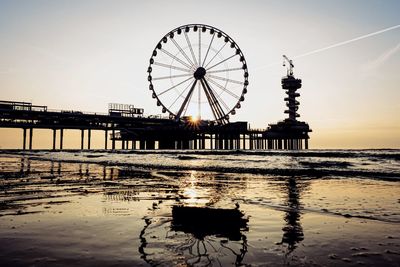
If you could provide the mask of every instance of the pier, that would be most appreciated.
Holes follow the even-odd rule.
[[[192,116],[176,116],[171,113],[169,117],[153,116],[144,116],[144,110],[131,105],[111,103],[108,107],[108,113],[92,113],[70,110],[50,110],[47,106],[35,105],[27,102],[9,101],[0,101],[0,128],[17,128],[22,129],[22,142],[21,149],[33,149],[34,129],[47,129],[52,131],[52,150],[63,150],[64,136],[64,130],[80,130],[80,149],[91,149],[92,131],[99,130],[104,132],[104,149],[115,150],[117,142],[123,150],[136,149],[148,150],[161,149],[199,149],[222,150],[265,150],[269,149],[276,150],[293,150],[308,149],[309,132],[312,131],[307,123],[297,120],[299,103],[296,98],[301,95],[296,91],[301,88],[301,79],[294,78],[293,71],[293,62],[284,56],[289,65],[287,75],[282,78],[282,88],[288,96],[284,99],[288,108],[285,112],[289,117],[275,124],[270,124],[266,129],[250,129],[248,122],[230,122],[228,115],[212,120],[202,120]]]
[[[249,74],[245,57],[238,45],[229,35],[214,27],[202,24],[187,24],[174,29],[161,38],[152,52],[147,70],[150,94],[166,117],[156,116],[144,116],[144,110],[128,104],[109,104],[108,113],[92,113],[70,110],[50,110],[46,106],[34,105],[28,102],[8,101],[0,101],[0,128],[22,128],[22,150],[33,149],[34,129],[47,129],[53,131],[52,140],[52,150],[60,150],[64,149],[64,130],[80,130],[80,149],[91,149],[92,131],[99,130],[104,132],[104,149],[116,149],[116,142],[123,149],[162,149],[259,150],[272,149],[277,150],[284,149],[291,150],[308,149],[308,133],[312,131],[306,122],[297,121],[299,104],[296,98],[301,95],[297,92],[301,87],[301,80],[293,76],[293,62],[283,55],[288,74],[282,78],[282,87],[286,92],[287,118],[264,129],[251,129],[248,122],[231,122],[231,118],[241,107],[248,90]],[[199,43],[195,53],[189,38]],[[201,41],[208,50],[202,52]],[[223,48],[225,52],[220,54]],[[175,51],[178,47],[179,53]]]
[[[50,110],[45,106],[33,105],[32,103],[11,101],[0,101],[0,128],[17,128],[22,130],[22,136],[21,149],[33,149],[34,131],[38,129],[47,129],[53,131],[52,150],[63,150],[64,130],[81,130],[80,149],[91,149],[91,131],[96,130],[104,131],[104,149],[116,149],[116,143],[119,142],[122,149],[219,149],[228,150],[249,149],[253,150],[274,149],[298,149],[307,148],[308,133],[298,132],[294,134],[284,134],[284,129],[278,134],[275,128],[267,129],[250,129],[247,122],[234,122],[222,125],[216,124],[211,121],[203,121],[195,122],[189,116],[181,121],[153,116],[143,118],[143,109],[118,109],[111,105],[108,113],[85,113],[80,111],[64,110]]]

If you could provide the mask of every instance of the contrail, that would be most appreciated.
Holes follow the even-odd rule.
[[[367,34],[354,38],[331,45],[308,52],[295,56],[291,57],[294,59],[300,58],[314,54],[325,51],[329,49],[345,45],[354,42],[370,37],[389,31],[399,28],[400,28],[400,24],[390,27],[371,33]],[[280,62],[275,62],[255,68],[256,71],[262,69],[280,64],[281,64],[281,60]]]
[[[315,50],[299,55],[298,55],[293,58],[299,58],[303,57],[317,53],[333,48],[341,46],[357,41],[370,37],[389,31],[399,28],[400,28],[400,24],[398,25],[397,25],[387,28],[371,33],[364,35],[345,41],[341,42],[322,48]]]

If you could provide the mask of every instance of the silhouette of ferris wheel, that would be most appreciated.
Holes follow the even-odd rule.
[[[148,73],[149,88],[152,92],[152,96],[162,108],[162,113],[169,113],[170,118],[178,120],[189,117],[196,121],[201,120],[207,120],[214,121],[218,124],[225,124],[229,122],[229,115],[235,115],[237,109],[241,108],[241,102],[244,101],[244,96],[247,92],[248,80],[249,75],[245,58],[238,45],[225,33],[214,27],[201,24],[190,24],[176,28],[165,35],[158,43],[152,53]]]

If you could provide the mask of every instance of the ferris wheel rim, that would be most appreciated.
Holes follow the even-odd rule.
[[[193,93],[193,89],[199,80],[198,87],[203,86],[204,90],[208,89],[213,90],[210,86],[205,84],[211,83],[223,90],[220,94],[226,92],[238,99],[232,107],[228,108],[224,102],[225,110],[221,108],[219,114],[214,114],[214,121],[218,122],[224,120],[229,120],[229,115],[235,115],[237,109],[241,109],[241,104],[244,100],[244,97],[247,92],[247,88],[249,83],[248,78],[249,77],[247,63],[242,51],[237,43],[227,34],[218,28],[205,24],[187,24],[175,28],[163,36],[153,50],[148,69],[148,73],[149,89],[152,93],[152,97],[156,99],[158,106],[162,106],[162,113],[168,112],[170,118],[180,119],[182,106],[178,113],[171,110],[174,103],[168,107],[159,97],[163,94],[177,86],[190,81],[186,88],[180,93],[182,94],[190,87],[189,93],[186,97],[184,101]],[[186,33],[193,29],[194,32],[199,31],[199,37],[202,33],[209,31],[213,36],[207,51],[202,63],[200,54],[197,62],[189,40],[187,40],[191,51],[193,62],[185,52],[186,62],[175,56],[173,59],[181,63],[181,67],[169,65],[170,69],[177,69],[185,72],[185,74],[170,76],[175,78],[180,77],[190,77],[183,81],[161,92],[156,92],[153,81],[163,79],[169,77],[159,77],[153,78],[151,73],[155,65],[162,65],[154,60],[157,55],[157,49],[162,51],[162,44],[167,42],[169,38],[174,43],[174,36],[176,32],[179,36],[183,32],[186,38],[188,38]],[[240,83],[241,87],[240,96],[231,92],[226,88],[228,82],[239,82],[213,75],[223,71],[239,70],[243,70],[243,82]],[[226,61],[235,56],[239,56],[242,66],[237,68],[233,68],[225,70],[212,70],[208,73],[207,71]],[[213,40],[216,34],[218,38],[224,37],[225,45],[220,49],[208,63],[204,67]],[[208,66],[214,59],[227,43],[230,43],[230,47],[235,49],[235,54],[209,67]],[[211,78],[218,79],[226,81],[224,89],[220,84],[215,83]],[[204,70],[204,75],[199,74],[196,76],[200,69]],[[201,47],[202,43],[199,43],[199,55],[201,52]],[[214,100],[218,102],[218,93]],[[208,98],[209,105],[212,106]],[[179,95],[176,101],[182,95]],[[194,79],[189,76],[193,75]],[[187,68],[185,70],[183,66]],[[223,102],[221,98],[219,100]]]

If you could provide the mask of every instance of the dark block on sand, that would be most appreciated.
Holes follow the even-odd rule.
[[[247,223],[249,219],[243,218],[244,214],[237,209],[221,209],[202,207],[195,207],[173,206],[172,211],[173,220],[171,226],[172,230],[176,231],[180,231],[193,234],[196,238],[201,239],[209,235],[214,235],[220,237],[225,237],[231,240],[237,241],[241,239],[241,231],[247,231],[248,229]]]

